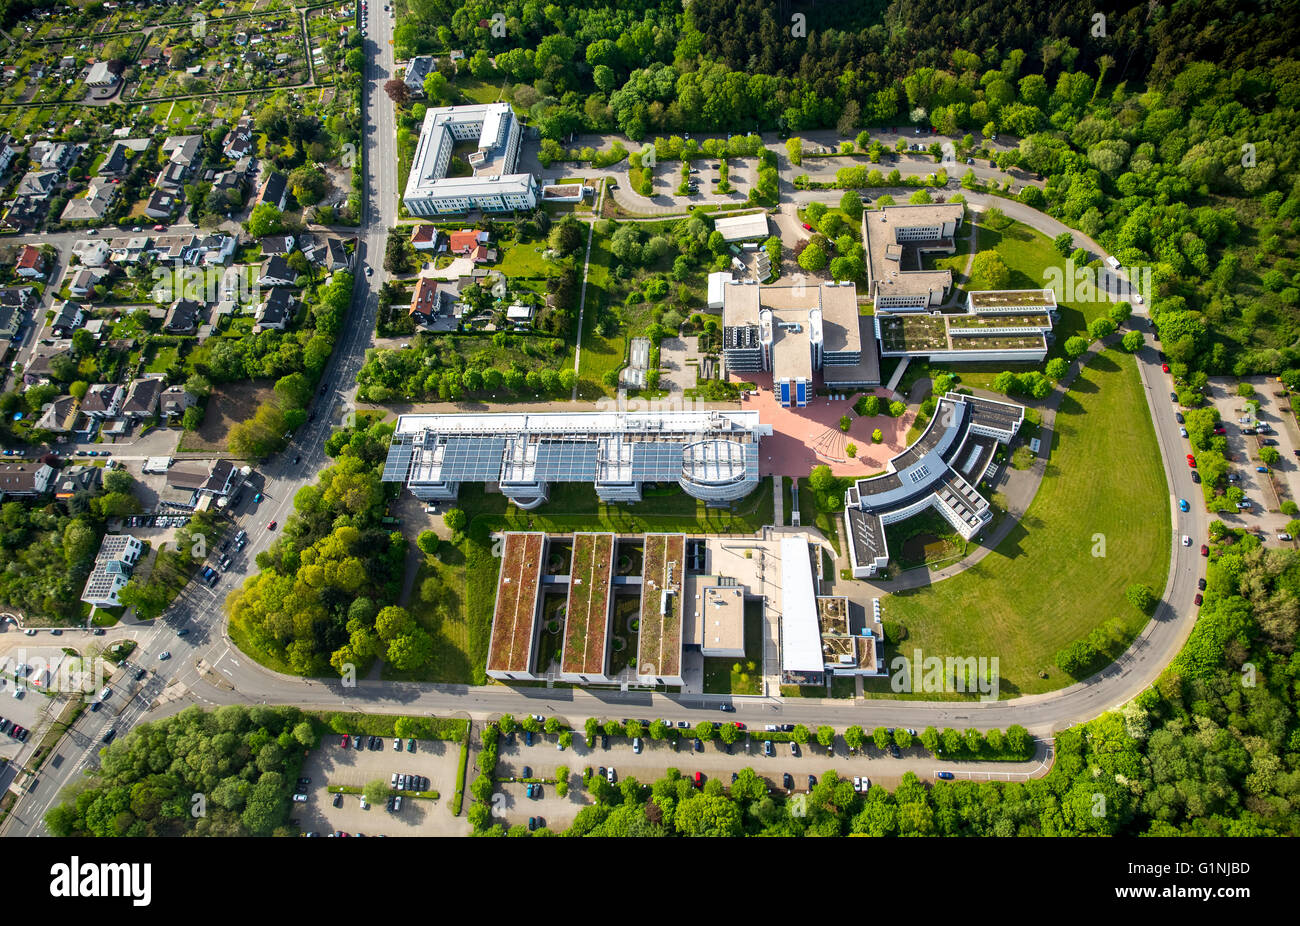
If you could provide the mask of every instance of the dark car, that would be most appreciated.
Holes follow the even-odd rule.
[[[896,743],[891,743],[889,747],[889,752],[893,758],[901,758],[901,751]]]
[[[182,628],[177,630],[177,637],[183,637],[189,634],[189,628]]]
[[[299,788],[305,788],[309,786],[311,782],[311,777],[301,777],[297,779],[297,784]]]
[[[936,773],[938,778],[944,780],[953,780],[954,776],[952,772],[946,771],[941,771]]]
[[[783,787],[787,790],[794,790],[794,781],[793,776],[789,773],[783,773]]]
[[[336,793],[332,802],[334,807],[342,807],[343,803],[343,796],[342,792],[338,792],[340,793]]]
[[[694,751],[699,752],[703,751],[703,744],[701,739],[697,737],[693,741],[693,745]]]
[[[533,745],[533,732],[525,730],[524,735],[525,744],[529,746]]]
[[[527,779],[533,777],[531,767],[526,765],[522,767],[521,776],[522,778]]]
[[[1198,472],[1194,470],[1191,473],[1192,481],[1197,484],[1201,483],[1201,478]]]
[[[1177,393],[1175,392],[1171,392],[1170,395],[1170,400],[1173,402],[1177,402]]]
[[[735,712],[737,708],[730,704],[723,704],[718,707],[723,712]]]
[[[537,825],[538,818],[535,816],[530,816],[528,822],[528,828],[530,832],[534,831],[538,828]]]
[[[90,710],[93,712],[100,710],[102,706],[102,703],[98,701],[93,701],[90,706]]]
[[[1203,595],[1198,592],[1194,597],[1194,604],[1197,606],[1201,606],[1203,599]]]
[[[136,671],[135,676],[134,675],[135,680],[140,680],[144,678],[146,674],[146,669],[141,668]]]
[[[791,742],[791,752],[794,757],[801,757],[801,750],[799,744],[796,742]]]
[[[738,773],[732,771],[731,776],[731,783],[734,784],[738,779]]]
[[[108,744],[116,735],[116,728],[109,727],[111,728],[106,732],[102,738],[102,742]]]
[[[810,792],[816,786],[817,782],[815,775],[809,774],[808,777],[808,788]]]
[[[294,460],[293,462],[296,464],[300,463],[301,459],[301,455],[295,455]]]
[[[787,723],[781,725],[781,730],[784,732],[791,732],[795,730],[795,725]]]
[[[1198,581],[1198,589],[1202,591],[1206,589],[1206,579],[1201,577]]]

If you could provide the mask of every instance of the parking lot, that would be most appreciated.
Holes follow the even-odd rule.
[[[783,789],[785,773],[793,776],[794,792],[808,791],[810,773],[819,780],[831,770],[848,779],[858,776],[892,789],[897,786],[908,771],[925,780],[934,780],[936,771],[950,770],[957,779],[1023,780],[1031,774],[1045,773],[1047,768],[1037,759],[1026,762],[953,762],[934,757],[919,746],[904,750],[897,759],[871,751],[851,756],[840,738],[830,752],[815,742],[799,746],[800,756],[794,756],[790,743],[773,743],[773,757],[763,756],[763,730],[750,730],[752,738],[742,736],[729,753],[719,740],[703,743],[703,751],[694,752],[690,736],[683,737],[676,751],[669,741],[643,740],[643,751],[637,755],[626,737],[611,738],[607,750],[598,738],[594,749],[587,749],[581,732],[575,733],[574,748],[560,752],[542,737],[530,748],[516,735],[514,746],[503,740],[496,772],[498,778],[522,777],[525,764],[530,767],[534,778],[554,778],[556,767],[562,764],[570,769],[570,793],[564,798],[556,798],[553,784],[543,784],[541,799],[527,798],[524,783],[500,782],[493,797],[493,820],[508,827],[526,822],[530,816],[541,816],[544,825],[556,833],[567,829],[580,809],[591,802],[580,781],[585,768],[615,768],[615,784],[632,776],[645,786],[664,776],[668,768],[675,768],[686,778],[700,771],[706,780],[716,778],[729,787],[732,773],[749,766],[775,790]]]
[[[1228,526],[1262,531],[1266,545],[1293,546],[1295,542],[1277,539],[1290,518],[1279,511],[1281,500],[1295,497],[1295,485],[1300,479],[1300,460],[1294,454],[1295,443],[1289,415],[1280,405],[1287,400],[1276,398],[1272,393],[1279,386],[1257,377],[1245,381],[1254,387],[1261,406],[1258,422],[1269,427],[1269,433],[1252,435],[1245,433],[1254,421],[1241,421],[1248,416],[1244,398],[1237,394],[1238,379],[1212,378],[1207,389],[1207,397],[1219,412],[1226,435],[1231,464],[1230,477],[1242,489],[1251,508],[1217,513]],[[1282,458],[1270,468],[1272,473],[1259,473],[1259,450],[1265,441],[1273,441]]]
[[[453,817],[449,808],[455,789],[460,750],[457,743],[435,740],[419,740],[413,754],[404,749],[399,753],[393,750],[393,738],[381,738],[381,749],[341,748],[339,734],[329,734],[319,748],[311,752],[304,762],[301,774],[311,779],[306,802],[293,804],[292,819],[297,821],[302,832],[346,832],[353,835],[392,836],[467,835],[470,829],[465,816]],[[438,801],[405,797],[399,812],[389,813],[381,803],[361,810],[359,794],[344,794],[341,807],[334,807],[327,786],[348,786],[360,789],[377,777],[388,784],[393,773],[421,775],[429,779],[429,789],[440,794]]]

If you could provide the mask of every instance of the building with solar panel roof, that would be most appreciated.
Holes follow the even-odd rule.
[[[461,482],[493,483],[520,508],[532,509],[547,501],[550,482],[580,482],[593,484],[601,501],[632,502],[641,500],[643,485],[676,482],[691,496],[719,506],[746,496],[758,485],[760,437],[771,435],[771,426],[760,423],[757,411],[700,411],[461,414],[400,415],[384,468],[383,481],[404,483],[416,497],[430,502],[455,499]]]

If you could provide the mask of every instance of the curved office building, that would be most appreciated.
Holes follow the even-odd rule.
[[[400,415],[384,468],[383,481],[405,483],[414,495],[425,500],[454,500],[462,482],[491,483],[520,508],[531,509],[545,503],[552,482],[582,482],[592,484],[601,500],[611,502],[639,502],[645,483],[677,483],[690,495],[711,504],[723,504],[744,497],[758,485],[760,440],[771,433],[771,426],[760,424],[757,411],[699,411],[430,415]]]
[[[858,480],[846,492],[845,522],[853,576],[863,578],[877,575],[887,567],[889,558],[884,527],[913,516],[929,508],[935,509],[968,541],[993,517],[988,502],[975,488],[990,470],[997,446],[1010,443],[1025,418],[1022,406],[950,392],[939,400],[927,428],[914,444],[890,460],[885,474]]]

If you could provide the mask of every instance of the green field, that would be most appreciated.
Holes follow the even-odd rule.
[[[1058,410],[1046,476],[1025,517],[990,555],[962,574],[933,586],[890,595],[883,603],[885,620],[904,623],[909,635],[901,646],[906,656],[919,647],[928,656],[999,656],[1002,697],[1050,691],[1072,683],[1053,663],[1056,652],[1109,620],[1119,618],[1130,637],[1140,631],[1148,619],[1125,601],[1124,589],[1135,581],[1163,590],[1168,570],[1170,533],[1169,495],[1136,367],[1131,356],[1107,350],[1083,370]],[[894,697],[886,682],[871,682],[867,693]],[[1104,537],[1105,557],[1093,555],[1099,537]]]

